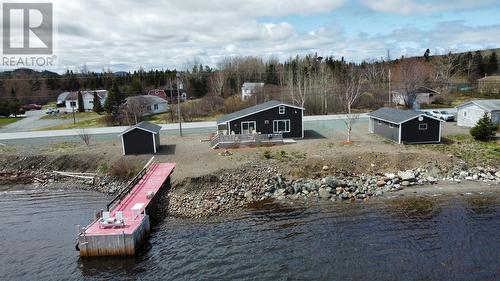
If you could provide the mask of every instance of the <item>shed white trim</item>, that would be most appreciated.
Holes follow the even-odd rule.
[[[119,134],[119,136],[121,136],[133,130],[134,129],[139,129],[144,131],[149,132],[153,134],[157,134],[158,133],[150,130],[147,130],[147,129],[140,127],[132,127]]]

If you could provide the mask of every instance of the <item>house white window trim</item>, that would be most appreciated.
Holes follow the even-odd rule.
[[[243,126],[244,122],[246,124],[253,124],[253,130],[257,131],[255,130],[257,130],[256,126],[257,122],[255,121],[242,121],[240,125],[241,125],[241,129],[240,133],[243,134]],[[248,134],[252,134],[253,132],[254,131],[249,131]]]
[[[281,120],[273,120],[273,133],[290,133],[291,131],[291,126],[290,119],[283,119]],[[278,124],[281,122],[285,122],[285,130],[283,131],[278,130],[279,126]]]
[[[284,105],[280,105],[279,108],[279,114],[281,115],[285,114],[285,106]]]
[[[429,129],[428,128],[428,124],[426,123],[420,123],[419,125],[419,129],[420,131],[425,130]]]
[[[153,108],[155,109],[153,110],[158,110],[159,109],[159,105],[158,104],[154,104]]]

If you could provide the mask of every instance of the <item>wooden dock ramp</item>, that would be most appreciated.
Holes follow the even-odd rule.
[[[108,205],[107,211],[103,212],[102,217],[97,219],[79,233],[77,247],[82,257],[103,256],[135,255],[149,235],[150,231],[150,217],[147,212],[147,210],[154,199],[166,188],[169,183],[169,178],[175,167],[175,163],[154,163],[152,158],[139,174],[132,180],[130,184],[119,193]]]

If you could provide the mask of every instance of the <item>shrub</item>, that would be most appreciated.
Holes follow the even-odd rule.
[[[125,159],[120,159],[116,161],[115,161],[111,167],[109,171],[109,175],[116,178],[123,180],[129,179],[129,178],[133,177],[136,172],[136,167],[127,160]]]
[[[109,167],[107,163],[105,162],[104,162],[100,164],[97,169],[99,173],[103,174],[107,174],[109,171]]]
[[[494,137],[498,126],[491,121],[491,119],[487,113],[486,112],[483,116],[477,123],[474,127],[470,129],[470,133],[474,139],[482,141],[487,141]]]
[[[267,159],[271,159],[272,158],[271,151],[269,150],[265,150],[262,155],[263,157],[263,158]]]

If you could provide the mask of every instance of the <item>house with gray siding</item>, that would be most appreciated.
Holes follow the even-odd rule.
[[[436,118],[419,111],[409,110],[402,110],[390,108],[381,108],[368,114],[369,116],[369,131],[400,144],[436,143],[440,143],[441,139],[442,121]]]
[[[475,100],[467,102],[462,104],[457,107],[457,126],[471,127],[475,126],[479,119],[484,116],[485,113],[489,115],[492,121],[497,124],[500,124],[500,99],[492,99],[488,100]]]

